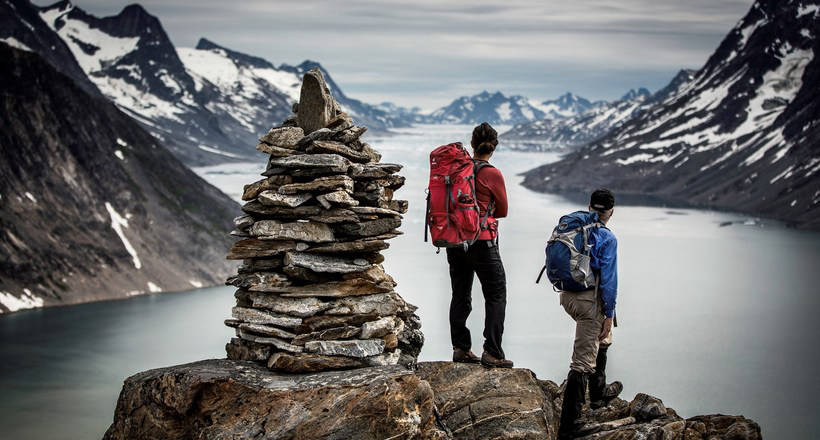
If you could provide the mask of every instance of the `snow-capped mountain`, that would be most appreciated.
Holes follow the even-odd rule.
[[[599,101],[592,103],[582,98],[574,100],[563,99],[563,102],[572,104],[564,106],[565,117],[548,116],[543,119],[517,125],[501,135],[502,140],[509,142],[512,149],[551,151],[577,147],[599,138],[629,120],[654,103],[664,99],[684,82],[691,78],[693,71],[681,70],[670,83],[670,84],[653,95],[645,88],[633,89],[624,94],[620,99],[611,102]],[[586,109],[581,113],[572,115],[571,109]],[[571,106],[579,101],[587,104]],[[573,96],[568,93],[561,98]]]
[[[676,91],[603,137],[558,162],[529,171],[523,184],[534,189],[555,192],[587,191],[596,186],[609,186],[624,199],[658,200],[679,204],[725,208],[783,220],[815,228],[820,227],[820,89],[820,59],[816,56],[820,47],[820,3],[816,0],[757,0],[743,19],[731,30],[703,67]]]
[[[115,16],[97,18],[65,0],[40,9],[26,0],[8,0],[1,7],[5,13],[0,38],[8,43],[40,54],[55,67],[72,77],[89,92],[100,92],[135,119],[188,164],[197,165],[254,157],[256,139],[270,128],[271,123],[286,118],[298,96],[298,85],[304,72],[315,67],[321,68],[334,95],[346,111],[374,131],[409,125],[414,118],[408,119],[346,96],[327,71],[316,62],[306,61],[296,66],[284,64],[276,66],[264,59],[231,50],[204,39],[194,48],[175,48],[158,19],[136,4],[128,6]]]
[[[34,52],[15,49],[0,42],[0,104],[5,111],[0,112],[0,257],[0,313],[32,308],[118,298],[166,290],[183,290],[221,283],[233,267],[223,256],[231,241],[225,232],[232,227],[231,217],[240,209],[235,202],[192,172],[138,124],[102,96],[88,94],[73,79],[59,72]]]
[[[579,96],[569,92],[555,99],[544,101],[540,103],[533,103],[532,105],[542,111],[545,115],[544,119],[561,119],[568,118],[579,115],[591,109],[593,106],[598,104],[598,102],[594,103],[585,98]]]
[[[39,8],[26,0],[7,0],[0,3],[0,40],[13,47],[24,50],[38,53],[57,70],[73,79],[83,90],[94,95],[100,95],[99,90],[88,78],[68,47],[59,36],[55,33],[41,20]]]
[[[432,112],[428,117],[429,123],[470,124],[477,124],[485,121],[494,124],[515,124],[545,117],[545,113],[532,105],[528,99],[522,96],[506,96],[500,92],[490,93],[484,90],[482,93],[467,97],[460,97],[448,105]]]

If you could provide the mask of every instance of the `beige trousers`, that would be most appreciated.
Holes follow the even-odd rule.
[[[561,292],[560,297],[560,303],[568,314],[576,323],[574,346],[570,369],[583,373],[594,373],[598,351],[600,344],[608,345],[612,344],[612,331],[604,341],[599,341],[599,337],[605,317],[603,313],[603,307],[593,288],[582,292]]]

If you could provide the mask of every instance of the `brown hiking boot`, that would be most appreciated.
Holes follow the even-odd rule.
[[[464,363],[480,363],[481,359],[470,350],[465,350],[457,348],[454,348],[453,353],[453,362]]]
[[[493,356],[486,351],[484,351],[480,361],[482,365],[488,368],[513,368],[514,363],[510,360],[504,359],[499,359]]]

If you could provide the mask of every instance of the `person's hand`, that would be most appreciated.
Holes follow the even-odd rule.
[[[599,336],[599,340],[602,341],[606,339],[609,335],[612,329],[613,322],[613,318],[606,318],[603,322],[601,332]]]

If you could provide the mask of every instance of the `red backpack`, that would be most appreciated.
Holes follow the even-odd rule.
[[[424,240],[427,241],[428,224],[433,246],[440,247],[461,247],[465,249],[478,239],[482,229],[486,229],[489,215],[493,207],[491,202],[485,215],[481,218],[476,192],[476,176],[479,170],[490,165],[482,161],[477,165],[460,143],[452,143],[435,148],[430,155],[430,177],[428,190]]]

